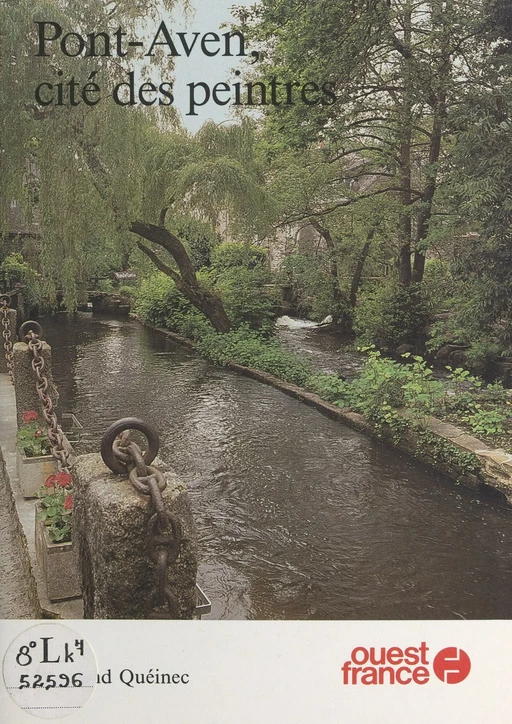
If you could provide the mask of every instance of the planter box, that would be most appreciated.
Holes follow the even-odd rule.
[[[17,469],[19,481],[23,497],[28,498],[34,498],[48,476],[57,472],[57,462],[52,455],[37,457],[28,457],[22,452],[17,449]]]
[[[73,550],[72,542],[62,543],[54,543],[50,541],[47,529],[43,522],[35,520],[35,533],[36,555],[45,581],[48,598],[52,601],[57,601],[75,598],[81,596],[81,588]],[[36,504],[36,513],[40,511],[40,506]]]

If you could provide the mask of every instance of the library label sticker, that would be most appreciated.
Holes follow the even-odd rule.
[[[96,682],[97,668],[94,653],[85,638],[65,625],[53,623],[35,625],[22,633],[11,643],[5,655],[3,663],[3,672],[4,684],[11,697],[18,706],[29,713],[41,718],[50,719],[62,717],[72,713],[81,708],[92,694]]]

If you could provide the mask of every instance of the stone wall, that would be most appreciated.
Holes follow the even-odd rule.
[[[36,377],[32,365],[33,356],[29,349],[28,345],[22,342],[17,342],[13,349],[17,416],[18,428],[22,423],[23,413],[30,410],[36,410],[42,421],[42,405],[36,390]],[[44,341],[40,352],[45,364],[42,374],[46,376],[48,383],[48,392],[52,401],[55,408],[58,400],[58,393],[53,381],[51,370],[51,347]]]
[[[127,478],[110,472],[96,453],[77,457],[73,471],[74,489],[74,546],[81,570],[84,601],[84,617],[98,619],[142,619],[148,617],[149,595],[155,584],[153,564],[148,557],[147,542],[147,523],[149,519],[149,497],[137,492]],[[180,557],[169,567],[168,584],[178,600],[180,619],[193,619],[196,604],[197,542],[188,496],[185,488],[174,473],[159,459],[153,463],[163,472],[167,485],[162,494],[166,510],[180,517],[183,533]]]

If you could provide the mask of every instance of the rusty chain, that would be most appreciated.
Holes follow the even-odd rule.
[[[157,433],[153,428],[137,418],[126,418],[115,423],[108,428],[102,439],[101,452],[104,462],[114,472],[124,474],[128,473],[131,484],[140,493],[150,497],[150,516],[148,522],[148,545],[150,558],[155,566],[155,584],[148,596],[148,619],[177,619],[179,611],[178,601],[168,584],[168,568],[179,558],[181,547],[181,523],[178,517],[166,511],[162,493],[167,484],[161,470],[150,464],[157,455],[159,443]],[[148,449],[143,453],[139,445],[130,438],[130,431],[135,429],[143,433],[148,440]]]
[[[11,383],[14,384],[13,344],[12,340],[10,319],[8,312],[11,302],[11,296],[4,294],[0,296],[1,313],[2,317],[1,321],[3,329],[2,334],[4,342],[3,343],[7,368]]]
[[[35,321],[27,321],[20,327],[19,334],[20,339],[25,339],[33,358],[31,363],[36,379],[36,392],[41,402],[43,417],[48,427],[47,433],[52,447],[52,454],[57,462],[58,470],[70,474],[69,463],[69,453],[64,444],[64,435],[58,423],[56,415],[53,409],[53,403],[48,391],[49,385],[47,377],[44,373],[45,361],[41,354],[42,344],[40,337],[43,328]]]

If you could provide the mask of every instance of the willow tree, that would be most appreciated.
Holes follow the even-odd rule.
[[[1,34],[0,103],[2,196],[1,231],[4,236],[12,231],[9,207],[14,200],[21,206],[25,221],[38,220],[40,264],[47,295],[51,298],[57,287],[63,290],[65,303],[72,309],[76,304],[79,290],[89,276],[104,271],[121,259],[125,246],[128,208],[136,215],[141,197],[140,179],[135,151],[147,122],[140,113],[132,113],[104,100],[91,107],[82,102],[75,106],[70,105],[68,84],[73,77],[81,89],[91,79],[101,87],[103,96],[118,81],[125,80],[132,57],[68,57],[62,51],[58,42],[45,44],[45,57],[39,57],[37,22],[51,21],[62,26],[62,34],[77,33],[84,37],[91,32],[114,33],[119,26],[128,33],[141,33],[141,17],[149,22],[158,9],[171,10],[174,0],[161,0],[157,9],[151,0],[132,0],[122,3],[95,0],[62,2],[49,0],[10,0],[1,4]],[[111,177],[111,193],[98,192],[94,169],[88,163],[92,150],[100,151],[98,155]],[[49,87],[43,104],[36,101],[35,89],[42,82],[51,82],[55,94],[61,81],[65,104],[46,104],[46,98],[52,96]],[[72,55],[77,49],[72,37],[68,46]],[[50,37],[56,31],[50,27],[45,33]]]
[[[172,278],[183,293],[221,331],[229,330],[229,321],[218,296],[200,284],[184,244],[174,230],[176,218],[186,214],[218,224],[220,212],[227,212],[234,232],[243,227],[247,236],[253,234],[264,200],[260,187],[260,171],[253,153],[253,131],[249,122],[233,126],[208,125],[194,139],[177,127],[172,106],[158,109],[121,107],[110,98],[93,105],[46,105],[34,99],[34,88],[40,80],[64,81],[63,94],[67,94],[72,76],[83,84],[91,79],[102,89],[111,89],[115,83],[127,80],[127,72],[135,68],[142,82],[145,71],[132,62],[133,57],[65,57],[57,43],[46,43],[46,57],[37,57],[34,21],[50,18],[68,32],[79,33],[84,37],[100,30],[115,36],[116,28],[142,38],[151,22],[173,7],[173,0],[132,0],[122,3],[99,0],[61,2],[42,2],[35,5],[29,0],[3,7],[4,57],[13,59],[2,64],[2,89],[15,88],[9,103],[2,103],[3,158],[7,157],[7,140],[13,151],[4,175],[3,208],[13,199],[21,200],[26,216],[38,212],[41,224],[41,264],[48,296],[62,287],[66,306],[75,307],[80,287],[90,275],[124,260],[135,245],[158,267]],[[153,57],[161,78],[169,79],[173,60],[161,52]],[[2,231],[9,231],[8,214],[4,214]],[[138,243],[129,232],[139,236]]]
[[[238,124],[217,126],[214,122],[206,123],[193,139],[181,133],[162,132],[154,129],[146,158],[146,176],[147,180],[142,207],[143,217],[130,223],[130,230],[150,242],[152,247],[140,241],[136,245],[160,270],[172,278],[180,290],[192,304],[207,316],[216,330],[222,332],[229,331],[230,323],[219,297],[211,290],[201,285],[197,278],[192,261],[183,243],[173,230],[177,225],[176,221],[189,215],[206,220],[215,228],[222,221],[229,228],[232,236],[240,236],[247,240],[257,235],[267,215],[268,200],[263,190],[262,171],[255,155],[254,128],[249,120]],[[155,245],[176,263],[173,267],[155,250]]]

